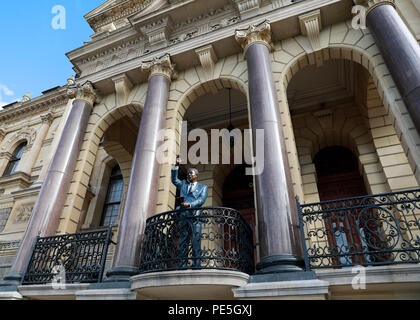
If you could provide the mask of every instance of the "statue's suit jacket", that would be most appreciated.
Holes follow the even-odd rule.
[[[191,204],[191,208],[197,208],[202,206],[206,202],[208,195],[208,186],[198,183],[191,189],[188,194],[188,188],[190,184],[187,180],[180,180],[178,177],[178,173],[179,167],[174,167],[172,170],[172,182],[179,190],[180,188],[181,197],[184,197],[184,202]]]

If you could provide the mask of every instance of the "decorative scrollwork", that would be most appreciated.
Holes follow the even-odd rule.
[[[254,257],[253,234],[249,226],[243,219],[239,212],[228,208],[200,208],[198,209],[185,209],[163,213],[148,219],[146,226],[140,269],[140,273],[175,270],[196,269],[224,269],[241,271],[250,274],[254,274]]]
[[[91,232],[47,237],[38,237],[26,272],[23,281],[23,285],[36,284],[45,284],[53,281],[55,267],[60,266],[64,267],[66,278],[66,283],[92,283],[102,281],[108,247],[113,229],[109,228],[105,230]]]
[[[304,249],[305,261],[308,269],[331,268],[358,265],[379,265],[409,263],[420,263],[420,189],[376,195],[306,204],[301,204],[297,198],[298,211]]]

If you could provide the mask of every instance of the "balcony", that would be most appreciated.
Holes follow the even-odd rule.
[[[297,202],[305,260],[307,270],[341,268],[356,266],[387,266],[399,264],[418,264],[420,260],[420,189],[397,192],[307,204],[301,204],[297,198]]]
[[[132,278],[132,287],[138,295],[151,298],[170,299],[177,297],[181,299],[224,299],[233,298],[232,288],[241,286],[246,284],[250,274],[254,274],[254,251],[252,230],[242,217],[240,213],[232,209],[224,208],[207,207],[198,209],[185,209],[163,213],[148,219],[146,229],[139,275]]]
[[[91,283],[101,282],[103,275],[108,246],[111,241],[112,228],[107,229],[91,232],[45,237],[38,237],[26,272],[22,282],[23,286],[34,285],[41,285],[53,283],[64,283],[68,284]]]

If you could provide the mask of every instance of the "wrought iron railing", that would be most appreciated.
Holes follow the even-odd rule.
[[[254,274],[254,256],[253,233],[250,227],[244,220],[239,212],[228,208],[207,207],[198,209],[185,209],[163,213],[148,219],[146,227],[140,269],[140,273],[175,270],[198,269],[222,269],[239,271],[250,274]]]
[[[405,191],[307,204],[301,204],[297,197],[297,202],[306,266],[307,270],[325,268],[335,268],[359,265],[383,265],[409,263],[420,263],[420,189]]]
[[[101,282],[103,275],[109,243],[111,242],[112,227],[104,230],[73,234],[37,238],[29,264],[22,283],[23,285],[52,283],[54,281],[62,283],[65,276],[65,283],[88,283]]]

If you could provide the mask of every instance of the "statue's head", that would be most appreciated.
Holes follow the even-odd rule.
[[[187,177],[188,182],[193,183],[197,182],[198,180],[199,173],[197,169],[191,168],[188,170]]]

